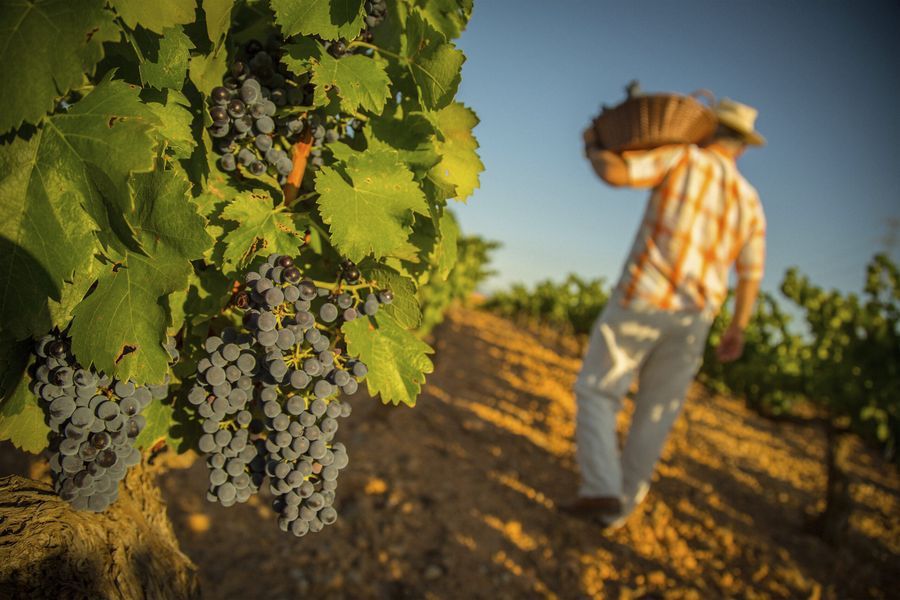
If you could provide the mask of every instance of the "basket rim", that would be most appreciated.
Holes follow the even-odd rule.
[[[604,109],[597,118],[602,119],[603,117],[612,113],[626,105],[638,103],[642,101],[656,99],[687,101],[695,104],[705,112],[717,120],[715,112],[711,107],[706,105],[693,96],[688,94],[674,93],[652,93],[644,94],[626,99],[612,107]]]

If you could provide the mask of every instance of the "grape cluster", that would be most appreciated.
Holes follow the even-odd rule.
[[[76,509],[101,512],[118,498],[118,482],[124,478],[128,468],[141,462],[141,452],[133,445],[147,421],[141,412],[152,400],[167,397],[168,385],[138,386],[132,382],[118,380],[79,365],[71,353],[69,341],[62,334],[52,333],[39,340],[33,349],[38,359],[34,365],[32,391],[44,402],[51,431],[50,449],[52,453],[50,463],[55,492]]]
[[[204,419],[199,448],[206,454],[210,473],[209,499],[227,506],[248,499],[268,478],[280,529],[302,536],[333,523],[338,515],[333,506],[338,474],[350,461],[345,447],[334,439],[339,419],[350,415],[350,406],[338,398],[355,394],[368,369],[364,363],[346,356],[336,335],[341,322],[356,319],[359,313],[374,314],[382,300],[391,301],[390,289],[368,294],[364,300],[353,288],[351,292],[334,291],[305,278],[291,256],[273,254],[259,267],[246,273],[244,289],[235,297],[235,306],[243,311],[243,333],[232,330],[208,337],[204,346],[208,356],[199,362],[197,380],[188,397]],[[342,264],[340,281],[355,282],[360,278],[358,267],[347,260]]]
[[[254,392],[254,377],[259,371],[255,352],[251,348],[251,337],[229,328],[223,331],[221,336],[209,336],[204,343],[207,356],[199,360],[197,381],[188,395],[188,400],[194,405],[203,421],[202,425],[203,433],[198,442],[199,449],[207,454],[210,486],[206,497],[227,506],[245,502],[257,491],[262,481],[262,463],[257,458],[261,450],[250,440],[250,429],[253,419],[249,404]]]
[[[241,57],[232,64],[229,76],[211,92],[209,113],[212,123],[209,129],[210,135],[217,140],[216,149],[220,153],[219,166],[226,171],[234,171],[239,164],[253,175],[261,175],[270,169],[279,176],[286,177],[292,170],[290,147],[299,137],[304,128],[304,122],[297,111],[279,111],[282,107],[311,105],[312,88],[304,76],[297,79],[280,63],[281,41],[277,38],[271,38],[265,49],[256,39],[245,44]]]
[[[240,167],[257,176],[270,172],[279,177],[282,183],[292,170],[291,148],[307,130],[312,141],[310,166],[314,171],[324,164],[322,153],[324,146],[347,136],[349,131],[359,127],[360,123],[354,119],[331,115],[308,115],[299,108],[311,106],[314,88],[307,75],[295,76],[279,61],[282,54],[280,38],[272,37],[264,48],[257,40],[252,40],[245,45],[239,59],[234,62],[222,85],[213,89],[210,98],[209,116],[213,120],[208,132],[216,141],[216,149],[220,156],[218,163],[222,171],[233,172]],[[326,42],[326,49],[337,57],[348,53],[347,44],[342,42]]]
[[[338,418],[350,416],[350,406],[335,398],[329,401],[319,398],[312,400],[304,410],[307,402],[296,395],[289,397],[285,405],[270,401],[264,405],[267,428],[274,433],[265,442],[267,452],[266,473],[270,478],[270,490],[275,496],[273,506],[278,515],[278,525],[284,531],[289,531],[298,536],[320,531],[323,527],[334,523],[338,513],[333,506],[339,473],[350,462],[344,444],[333,441],[338,425]]]

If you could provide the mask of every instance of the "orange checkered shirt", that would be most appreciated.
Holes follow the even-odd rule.
[[[622,304],[626,306],[635,302],[666,310],[689,308],[719,310],[727,295],[729,267],[734,263],[739,278],[762,279],[764,269],[766,221],[758,193],[739,172],[733,160],[713,150],[692,145],[670,145],[647,151],[624,152],[623,157],[628,167],[630,186],[653,189],[643,220],[617,288]]]

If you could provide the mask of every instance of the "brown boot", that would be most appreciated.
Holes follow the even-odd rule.
[[[616,516],[621,512],[622,508],[620,500],[615,497],[599,496],[601,497],[579,497],[572,501],[558,506],[560,511],[574,516],[591,517]]]

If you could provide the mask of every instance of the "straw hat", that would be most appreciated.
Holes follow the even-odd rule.
[[[764,137],[754,130],[754,125],[758,112],[755,108],[732,100],[728,98],[722,98],[714,109],[719,122],[739,133],[743,136],[747,144],[760,146],[765,145],[766,141]]]

